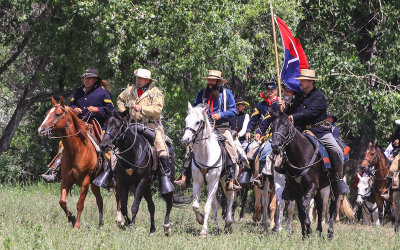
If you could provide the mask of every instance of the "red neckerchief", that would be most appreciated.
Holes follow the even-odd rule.
[[[265,96],[264,92],[263,94],[261,91],[259,95],[269,104],[269,106],[274,102],[277,100],[277,96],[276,95],[273,99],[269,99]]]
[[[137,93],[140,99],[141,96],[144,92],[142,88],[138,88],[137,91]]]
[[[208,106],[209,106],[211,111],[211,115],[213,115],[213,99],[214,99],[211,94],[210,94],[208,102]],[[211,101],[211,105],[210,107],[210,103]]]

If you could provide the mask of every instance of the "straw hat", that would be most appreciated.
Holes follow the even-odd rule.
[[[316,81],[314,80],[319,80],[321,79],[316,79],[315,76],[315,72],[314,70],[306,69],[301,69],[300,73],[300,77],[294,79],[299,79],[299,80],[303,79],[307,80],[311,80]]]
[[[142,77],[140,78],[150,79],[152,81],[156,81],[156,80],[151,78],[151,72],[149,70],[140,68],[134,71],[134,73],[136,77]]]
[[[219,80],[219,83],[222,84],[226,83],[228,81],[220,76],[222,75],[221,71],[213,70],[209,70],[209,75],[206,77],[202,77],[202,79],[206,80],[211,79],[215,79]]]

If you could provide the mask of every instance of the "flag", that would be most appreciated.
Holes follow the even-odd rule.
[[[275,20],[279,28],[283,45],[284,51],[284,61],[281,73],[281,77],[285,84],[290,88],[298,92],[303,92],[300,88],[300,81],[295,79],[300,76],[300,69],[308,69],[309,65],[306,56],[300,43],[300,39],[294,38],[286,24],[278,17],[276,17]]]

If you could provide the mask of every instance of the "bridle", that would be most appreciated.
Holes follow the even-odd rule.
[[[55,104],[57,105],[53,105],[53,108],[59,108],[64,111],[63,112],[63,113],[55,123],[50,126],[49,127],[47,130],[47,135],[49,139],[53,139],[66,138],[72,137],[77,135],[82,132],[78,129],[78,132],[75,133],[71,135],[61,136],[52,136],[52,129],[63,119],[64,119],[67,112],[68,111],[59,104]]]
[[[202,130],[204,130],[205,125],[205,121],[203,120],[200,121],[201,123],[198,129],[196,130],[190,127],[185,127],[184,129],[184,133],[187,130],[191,131],[194,135],[194,139],[193,137],[191,144],[194,144],[199,141],[208,139],[209,137],[210,139],[210,136],[203,138],[198,139],[198,136]]]
[[[365,169],[368,168],[368,171],[370,171],[374,173],[381,170],[384,170],[390,167],[391,164],[390,163],[388,164],[383,168],[381,168],[370,170],[371,164],[373,164],[375,162],[375,158],[378,157],[377,163],[376,166],[379,167],[379,163],[381,159],[380,154],[376,149],[376,154],[374,156],[371,160],[369,160],[366,158],[364,158],[362,162],[367,161],[368,163],[369,164],[365,167],[361,167]],[[379,178],[375,176],[374,178],[377,180],[385,180],[385,178]],[[370,150],[366,152],[368,154]],[[374,166],[376,165],[371,165]]]
[[[277,135],[284,139],[279,143],[279,146],[281,146],[281,150],[282,150],[293,141],[295,134],[295,129],[293,125],[294,124],[290,122],[288,123],[287,123],[289,127],[289,133],[286,135],[278,131],[274,131],[273,134],[273,135]]]

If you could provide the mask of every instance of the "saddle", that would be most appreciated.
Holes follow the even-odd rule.
[[[318,154],[322,159],[324,163],[323,168],[324,172],[332,169],[328,152],[321,142],[320,144],[318,139],[311,131],[307,130],[306,129],[303,133],[303,134],[306,138],[310,140],[314,146],[314,147],[318,147]],[[340,140],[336,138],[336,140],[343,151],[344,157],[344,163],[346,163],[349,159],[349,155],[350,147],[349,147]]]

